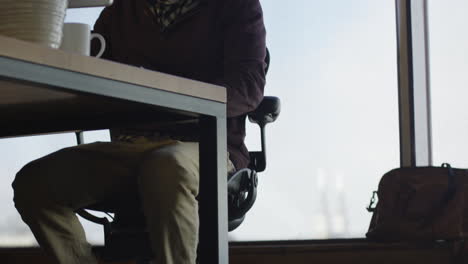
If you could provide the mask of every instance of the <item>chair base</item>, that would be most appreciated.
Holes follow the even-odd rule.
[[[146,263],[150,263],[153,256],[150,244],[148,232],[140,227],[125,227],[125,228],[113,226],[113,222],[104,226],[105,240],[105,246],[100,256],[103,260],[111,262],[120,261],[137,260],[137,263],[141,264]]]

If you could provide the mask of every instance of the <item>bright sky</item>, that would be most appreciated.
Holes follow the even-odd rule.
[[[282,101],[282,113],[277,122],[267,127],[268,164],[266,172],[260,174],[258,200],[242,226],[230,234],[232,239],[251,240],[284,239],[302,239],[336,237],[364,237],[371,216],[365,210],[372,192],[376,188],[381,175],[392,168],[399,166],[395,14],[394,1],[354,0],[297,0],[292,4],[262,0],[268,34],[268,46],[272,55],[266,94],[280,97]],[[463,136],[468,130],[467,118],[468,112],[463,110],[466,93],[461,90],[468,82],[463,71],[468,60],[465,14],[468,10],[468,4],[461,0],[440,1],[431,0],[431,57],[433,98],[435,161],[454,161],[455,165],[468,167],[462,155],[467,148],[454,148],[455,142],[465,147],[468,142]],[[0,218],[0,245],[7,242],[2,241],[2,233],[13,225],[26,230],[12,204],[10,184],[16,171],[29,161],[62,147],[74,144],[74,135],[55,135],[53,136],[0,140],[0,153],[1,157],[0,180],[6,184],[0,185],[0,207],[4,214]],[[101,9],[70,10],[66,21],[93,24]],[[253,149],[258,148],[258,133],[255,127],[248,127],[248,143]],[[103,229],[89,226],[89,240],[98,241]],[[101,132],[88,141],[106,138]],[[24,241],[31,237],[25,232]]]

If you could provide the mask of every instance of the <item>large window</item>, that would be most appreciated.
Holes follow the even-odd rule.
[[[257,201],[243,224],[230,235],[233,240],[311,239],[342,237],[364,237],[371,217],[365,209],[372,191],[376,188],[381,175],[389,169],[399,166],[398,114],[395,10],[394,1],[355,0],[351,1],[339,0],[319,1],[301,0],[288,3],[262,0],[267,30],[267,44],[271,53],[271,64],[267,79],[266,94],[280,97],[282,101],[282,112],[277,121],[267,127],[267,170],[259,175],[259,191]],[[248,132],[248,141],[252,149],[258,148],[256,127],[250,126]]]
[[[327,238],[340,237],[363,237],[371,216],[365,209],[372,191],[376,188],[381,175],[388,170],[399,165],[395,14],[394,1],[356,0],[338,0],[318,1],[302,0],[287,2],[262,0],[268,34],[267,42],[271,53],[271,65],[267,80],[266,94],[280,97],[282,101],[281,117],[267,128],[267,170],[259,175],[259,191],[257,201],[242,226],[230,234],[231,240],[270,240]],[[15,173],[27,162],[60,148],[75,144],[73,134],[0,140],[0,155],[2,159],[0,170],[1,189],[0,246],[29,245],[35,241],[27,226],[23,224],[12,203],[12,191],[10,185]],[[78,9],[68,11],[67,21],[93,24],[101,9]],[[102,227],[84,221],[90,242],[102,244]],[[248,144],[252,150],[259,148],[257,128],[252,125],[248,127]],[[109,140],[106,131],[86,140]]]

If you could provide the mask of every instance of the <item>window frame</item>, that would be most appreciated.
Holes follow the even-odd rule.
[[[400,163],[402,167],[427,166],[432,165],[432,136],[431,117],[430,84],[429,52],[427,2],[424,0],[395,0],[396,6],[398,78],[400,146]]]

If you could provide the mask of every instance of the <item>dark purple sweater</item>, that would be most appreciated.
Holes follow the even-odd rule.
[[[258,0],[201,0],[201,5],[197,10],[182,17],[172,29],[162,33],[151,11],[147,0],[115,0],[113,5],[104,9],[94,27],[94,31],[100,33],[106,38],[108,45],[103,57],[115,61],[201,81],[221,85],[227,88],[227,140],[230,157],[237,169],[247,167],[249,160],[247,150],[244,143],[246,113],[255,109],[262,99],[265,82],[265,31],[261,6]]]

